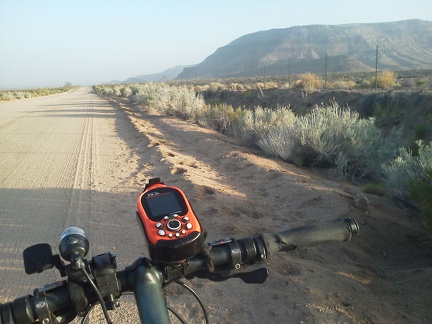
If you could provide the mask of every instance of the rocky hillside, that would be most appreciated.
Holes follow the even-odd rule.
[[[394,70],[431,68],[432,62],[432,21],[427,21],[415,19],[396,22],[360,24],[330,25],[312,25],[262,31],[243,36],[220,48],[198,65],[184,69],[177,79],[194,79],[218,77],[227,77],[292,74],[308,72],[324,73],[327,53],[327,72],[362,71],[370,71],[375,69],[377,45],[379,54],[379,70],[387,69]]]

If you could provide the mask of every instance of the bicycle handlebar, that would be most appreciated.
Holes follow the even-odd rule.
[[[168,281],[176,278],[196,276],[206,277],[212,280],[220,280],[239,273],[242,267],[263,261],[278,252],[295,250],[327,242],[348,241],[355,235],[359,234],[359,226],[353,218],[345,218],[323,223],[304,226],[277,233],[265,233],[257,236],[237,240],[233,239],[226,239],[209,243],[202,253],[190,259],[178,264],[171,264],[155,263],[151,260],[144,258],[140,258],[131,265],[120,271],[115,271],[115,256],[109,253],[92,258],[92,262],[87,262],[87,266],[92,267],[92,272],[105,303],[112,309],[116,308],[115,300],[127,292],[134,292],[138,310],[142,322],[147,321],[151,323],[169,323],[169,318],[162,291],[162,285]],[[77,315],[81,316],[88,306],[99,301],[88,280],[80,280],[68,274],[68,280],[58,282],[35,289],[34,294],[17,298],[11,302],[0,304],[0,324],[61,323],[70,323]]]
[[[265,233],[261,235],[262,239],[264,243],[269,257],[277,252],[293,250],[299,248],[303,248],[327,242],[338,241],[349,241],[353,235],[357,235],[359,232],[359,228],[357,222],[351,218],[344,219],[337,219],[333,221],[319,224],[310,225],[278,233]]]

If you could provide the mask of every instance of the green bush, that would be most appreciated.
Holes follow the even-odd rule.
[[[427,226],[431,232],[432,230],[432,169],[427,169],[429,170],[425,170],[425,174],[423,175],[422,179],[410,179],[408,183],[409,196],[412,200],[419,208]]]
[[[414,156],[411,151],[406,148],[400,147],[398,156],[393,160],[389,162],[383,163],[382,168],[384,176],[383,181],[388,187],[392,197],[403,204],[411,205],[412,203],[409,191],[409,183],[415,183],[425,181],[428,179],[428,170],[432,170],[432,143],[425,145],[421,140],[417,141],[418,155]]]
[[[387,192],[387,189],[385,185],[381,183],[368,183],[364,185],[363,184],[362,190],[366,193],[372,194],[383,197],[386,196]]]
[[[414,131],[416,139],[424,139],[426,136],[428,132],[430,126],[429,126],[425,124],[419,124],[414,127]]]

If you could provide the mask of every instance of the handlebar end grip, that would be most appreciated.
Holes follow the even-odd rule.
[[[0,304],[0,324],[4,323],[8,323],[12,324],[17,323],[32,323],[37,320],[37,316],[33,313],[30,300],[32,297],[31,295],[27,295],[22,297],[16,298],[14,301],[3,304]]]
[[[264,233],[260,235],[265,247],[268,256],[281,251],[289,251],[328,242],[349,241],[353,235],[358,235],[359,231],[358,223],[352,218],[339,219],[319,224],[309,225],[282,232],[274,233]]]

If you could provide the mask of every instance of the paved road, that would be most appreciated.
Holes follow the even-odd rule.
[[[135,219],[135,199],[140,191],[129,178],[136,173],[138,159],[129,147],[134,136],[134,130],[126,116],[107,101],[91,93],[91,88],[82,88],[75,92],[0,104],[0,302],[32,292],[33,287],[60,278],[54,269],[30,276],[23,273],[22,250],[32,244],[46,242],[52,245],[54,253],[58,253],[57,246],[61,232],[68,226],[79,226],[83,228],[90,240],[92,255],[110,251],[121,252],[120,263],[122,267],[136,258],[145,247]]]

